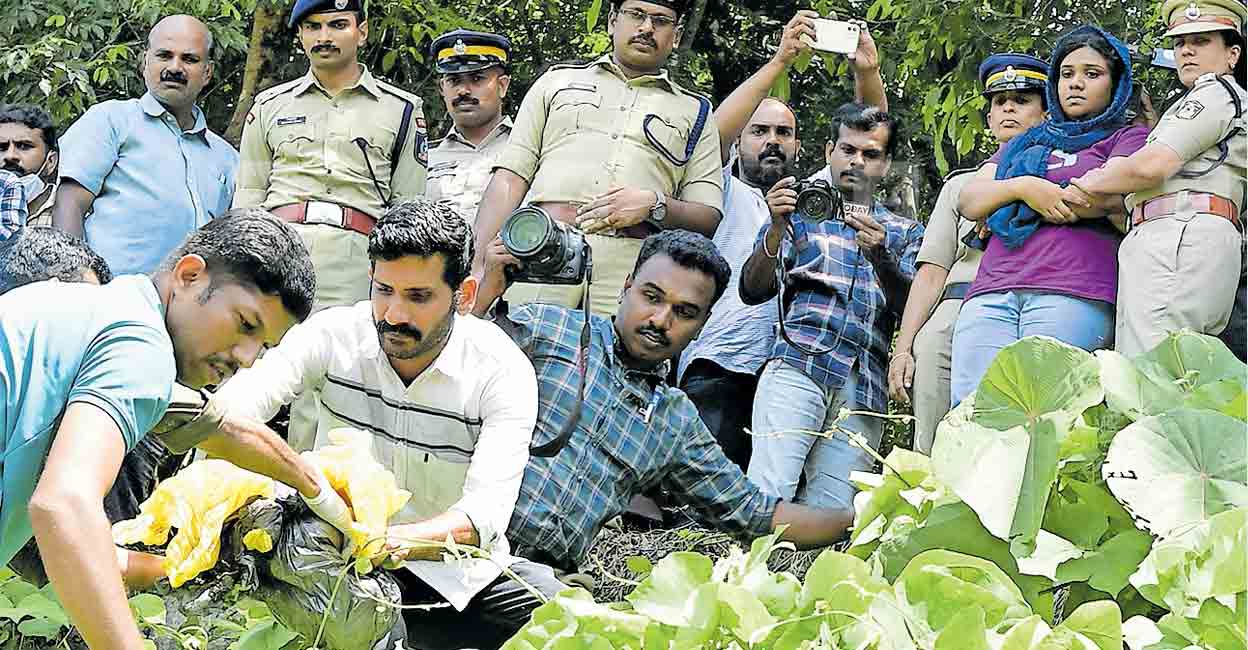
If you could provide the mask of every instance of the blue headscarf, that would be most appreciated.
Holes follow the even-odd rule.
[[[1004,148],[995,176],[997,180],[1026,176],[1044,177],[1052,151],[1077,152],[1087,148],[1111,135],[1126,123],[1133,82],[1129,50],[1124,43],[1097,26],[1085,25],[1065,34],[1056,45],[1049,66],[1046,95],[1050,118],[1041,124],[1012,139]],[[1060,60],[1070,53],[1064,46],[1072,39],[1090,32],[1099,34],[1112,46],[1121,61],[1122,72],[1117,81],[1112,101],[1102,113],[1090,119],[1078,121],[1068,119],[1062,110],[1057,88],[1060,77]],[[1019,248],[1039,227],[1042,217],[1023,201],[1016,201],[998,208],[988,219],[987,224],[991,232],[1002,239],[1003,244],[1010,249]],[[986,247],[986,241],[979,240],[977,248]]]

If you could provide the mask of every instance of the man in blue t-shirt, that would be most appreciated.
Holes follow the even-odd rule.
[[[261,209],[232,212],[194,232],[151,276],[128,274],[102,287],[83,283],[37,282],[0,295],[0,564],[6,563],[34,535],[48,575],[68,614],[91,648],[141,649],[141,639],[129,610],[121,578],[151,577],[152,563],[142,556],[115,550],[102,503],[124,456],[166,413],[175,379],[195,389],[222,383],[240,367],[250,366],[263,349],[276,344],[288,329],[311,312],[314,278],[309,256],[296,233]],[[210,410],[191,422],[156,435],[175,452],[194,446],[295,487],[316,513],[340,528],[350,527],[348,508],[318,472],[259,424],[219,418]]]

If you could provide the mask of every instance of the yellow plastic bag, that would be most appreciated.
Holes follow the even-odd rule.
[[[141,505],[139,517],[112,525],[112,532],[115,543],[122,545],[141,543],[149,545],[163,545],[168,540],[171,529],[178,529],[167,549],[163,567],[175,589],[215,565],[219,556],[222,527],[228,518],[254,498],[273,498],[275,485],[272,479],[239,468],[225,460],[205,460],[193,463],[169,479],[159,484],[150,498]]]
[[[333,488],[348,502],[355,522],[351,536],[356,545],[355,558],[373,558],[382,552],[389,519],[410,500],[411,493],[398,488],[394,474],[374,459],[371,449],[371,435],[355,429],[341,428],[328,432],[331,444],[310,452],[304,452],[302,456],[322,470]]]

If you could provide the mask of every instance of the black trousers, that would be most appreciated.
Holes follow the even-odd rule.
[[[753,404],[758,384],[758,376],[730,371],[707,359],[696,359],[687,368],[680,387],[695,404],[703,421],[719,443],[726,456],[745,471],[748,467],[752,448],[752,441],[745,429],[750,426]]]
[[[406,630],[406,647],[415,650],[458,650],[462,649],[497,650],[528,622],[533,612],[542,603],[521,584],[504,575],[473,598],[466,609],[460,612],[449,606],[424,610],[414,609],[404,610],[403,617]],[[548,566],[520,559],[509,569],[548,598],[569,587],[557,579],[553,569]],[[401,569],[392,573],[399,581],[404,605],[445,603],[445,599],[411,572]]]
[[[1241,361],[1248,361],[1248,319],[1248,286],[1246,282],[1248,275],[1241,276],[1234,307],[1232,311],[1231,318],[1226,328],[1219,336],[1222,340]]]

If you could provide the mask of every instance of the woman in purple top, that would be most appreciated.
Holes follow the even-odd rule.
[[[1068,182],[1114,157],[1129,155],[1144,145],[1148,127],[1127,124],[1132,78],[1128,49],[1117,38],[1094,26],[1084,26],[1067,33],[1057,43],[1050,64],[1046,92],[1051,115],[1045,123],[1012,140],[1000,153],[995,165],[987,164],[959,195],[959,210],[966,218],[979,221],[990,234],[979,272],[969,291],[954,332],[950,399],[954,405],[975,389],[998,351],[1027,335],[1047,335],[1088,350],[1112,346],[1117,276],[1117,250],[1124,221],[1121,195],[1087,195]]]

